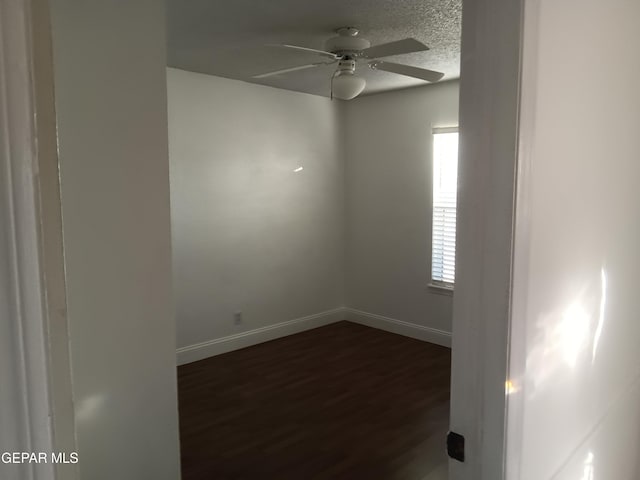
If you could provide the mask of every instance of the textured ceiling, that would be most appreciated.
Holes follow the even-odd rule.
[[[168,65],[172,67],[325,96],[329,96],[330,78],[335,69],[335,65],[290,73],[262,79],[251,79],[252,75],[320,61],[318,56],[266,47],[265,44],[286,43],[320,49],[324,49],[324,42],[338,27],[351,26],[360,29],[360,36],[371,41],[372,45],[413,37],[429,46],[430,51],[387,57],[387,60],[444,72],[444,80],[459,77],[460,45],[461,0],[168,0]],[[357,73],[367,79],[365,94],[423,85],[423,81],[390,73],[370,70],[365,63],[358,63]]]

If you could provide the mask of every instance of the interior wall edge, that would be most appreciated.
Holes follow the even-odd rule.
[[[328,97],[321,95],[269,85],[255,83],[242,79],[220,75],[215,75],[196,70],[185,69],[177,66],[167,65],[166,68],[167,72],[172,71],[183,72],[200,76],[207,78],[210,77],[235,84],[242,84],[243,87],[249,88],[253,88],[257,91],[272,92],[285,95],[293,94],[293,96],[311,97],[325,100],[332,103],[337,104],[345,103],[347,101],[339,100],[333,100]]]
[[[432,127],[458,125],[459,81],[431,86],[394,91],[359,98],[345,103],[346,207],[346,305],[372,313],[413,322],[418,325],[450,332],[453,299],[425,288],[431,279],[432,205]]]
[[[342,159],[340,153],[339,105],[324,98],[269,88],[213,76],[168,68],[169,142],[173,255],[173,280],[176,301],[177,349],[235,336],[239,331],[266,328],[294,319],[344,305],[343,285],[344,197]],[[231,320],[238,312],[248,321],[239,329]]]

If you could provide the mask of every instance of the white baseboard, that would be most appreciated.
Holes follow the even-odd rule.
[[[345,320],[397,334],[451,348],[451,333],[444,331],[350,308],[338,308],[331,310],[240,333],[180,348],[177,351],[177,364],[182,365],[204,359],[213,356],[258,344],[340,321]]]
[[[345,308],[346,318],[349,321],[382,330],[451,348],[451,333],[444,331],[407,322],[350,308]]]
[[[180,348],[177,351],[177,364],[181,365],[193,362],[224,353],[272,340],[347,319],[344,307],[331,310],[244,332]]]

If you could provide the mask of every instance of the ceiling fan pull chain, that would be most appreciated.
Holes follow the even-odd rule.
[[[335,72],[331,75],[330,84],[330,100],[333,100],[333,82],[337,72]]]

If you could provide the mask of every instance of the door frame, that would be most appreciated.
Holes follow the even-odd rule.
[[[513,248],[519,129],[520,88],[524,0],[463,0],[463,13],[460,98],[460,144],[457,242],[456,255],[456,285],[454,297],[452,329],[452,363],[451,430],[465,437],[465,463],[450,460],[450,480],[500,480],[505,478],[507,407],[506,384],[508,375],[511,311]]]
[[[47,0],[7,0],[0,3],[0,221],[0,293],[3,322],[0,326],[0,360],[5,394],[0,403],[0,418],[4,427],[0,431],[1,451],[70,453],[76,451],[66,312],[66,298],[57,150],[50,26]],[[10,479],[48,480],[56,478],[77,479],[76,465],[54,465],[49,462],[0,466]]]
[[[523,5],[525,0],[463,0],[463,29],[460,96],[461,168],[457,249],[457,283],[454,297],[452,371],[451,429],[466,436],[466,463],[450,462],[450,480],[498,480],[504,478],[505,453],[506,401],[504,388],[508,367],[514,204],[516,193],[520,72]],[[27,451],[75,451],[73,400],[69,357],[59,185],[55,132],[55,116],[48,0],[8,0],[0,3],[0,97],[1,174],[0,179],[0,215],[6,235],[0,239],[0,261],[11,267],[0,271],[0,294],[9,300],[12,337],[1,337],[0,364],[16,366],[2,371],[15,387],[16,397],[10,402],[0,402],[0,418],[14,419],[11,429],[0,431],[0,441],[19,440]],[[61,476],[60,471],[34,466],[15,478],[52,479]],[[77,470],[71,469],[64,478],[78,478]]]

